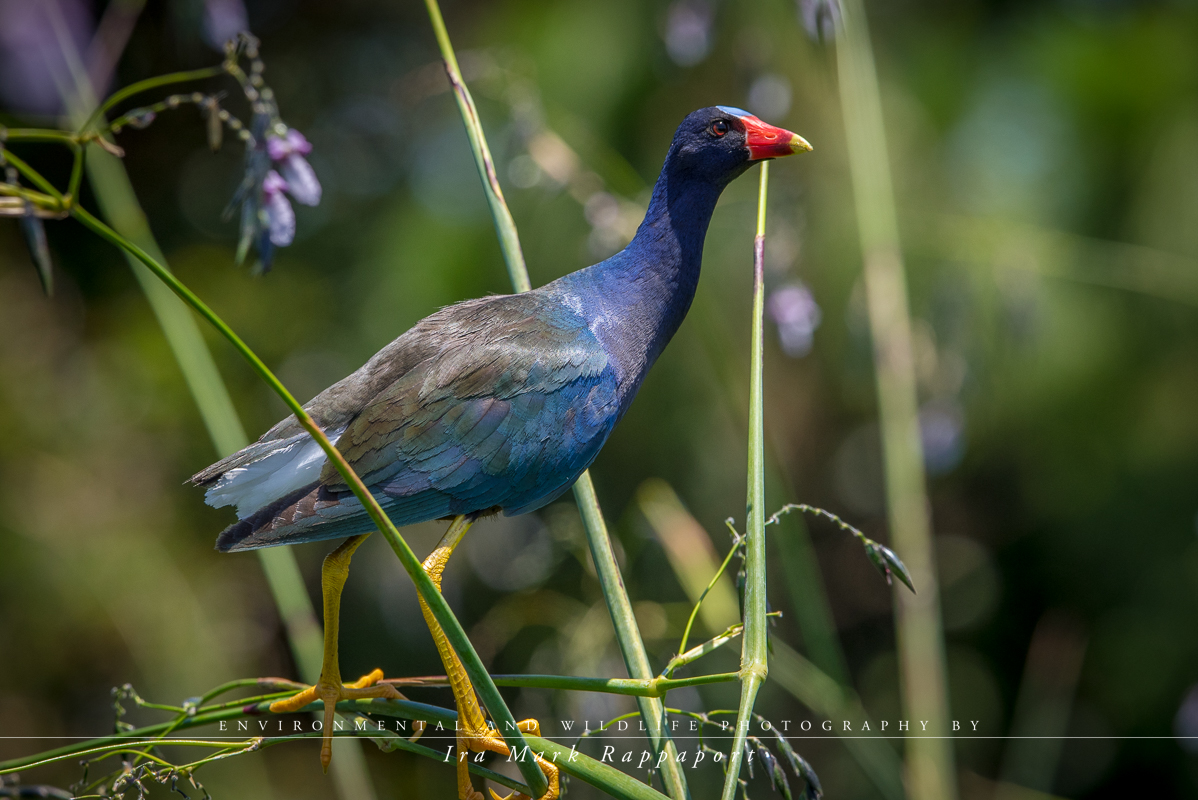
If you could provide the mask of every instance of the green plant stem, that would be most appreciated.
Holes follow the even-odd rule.
[[[678,650],[681,655],[687,653],[686,647],[694,623],[703,601],[714,587],[724,573],[728,565],[740,546],[735,544],[730,550],[717,571],[698,598],[689,616],[681,638]],[[667,671],[672,671],[671,667],[667,667]],[[685,662],[680,662],[678,666]]]
[[[713,674],[677,679],[660,676],[647,680],[527,674],[515,675],[491,675],[497,686],[583,691],[624,695],[642,698],[663,698],[669,690],[738,680],[739,672]],[[397,686],[449,686],[449,681],[444,675],[408,679],[393,679],[387,682]],[[697,653],[696,658],[706,653]],[[715,647],[709,647],[708,652]]]
[[[63,203],[52,196],[43,193],[25,189],[9,184],[0,184],[0,196],[21,198],[30,202],[41,208],[53,210],[58,208]]]
[[[761,164],[756,235],[754,240],[752,321],[749,401],[745,584],[743,641],[741,667],[742,688],[733,744],[729,754],[722,800],[734,800],[738,785],[743,749],[757,694],[768,673],[768,645],[765,550],[763,372],[764,254],[765,222],[767,205],[769,160]]]
[[[81,180],[85,161],[85,147],[79,144],[72,144],[73,156],[73,160],[71,173],[66,194],[66,198],[72,203],[76,201]]]
[[[136,257],[161,281],[217,329],[295,414],[300,424],[318,444],[366,510],[374,523],[389,543],[461,659],[478,693],[508,745],[518,751],[524,744],[511,713],[458,621],[408,545],[367,487],[295,398],[258,357],[222,319],[169,271],[143,250],[121,236],[81,207],[76,207],[71,214],[99,236]],[[546,786],[544,777],[535,763],[525,764],[521,762],[519,766],[523,777],[538,796],[544,793]]]
[[[591,784],[605,793],[620,800],[666,800],[665,796],[645,784],[614,768],[582,754],[575,749],[540,737],[527,735],[526,740],[531,751],[554,763],[565,773]],[[357,709],[364,712],[385,715],[394,710],[399,711],[401,701],[358,701]],[[457,721],[456,712],[437,708],[438,718],[434,720],[427,711],[420,717],[414,717],[409,714],[400,714],[409,718],[423,718],[430,722],[438,721],[447,726]],[[339,709],[348,704],[338,704]],[[528,763],[533,763],[533,759],[527,758]],[[408,704],[415,707],[420,704]]]
[[[827,697],[856,696],[848,686],[849,674],[840,648],[818,565],[807,529],[802,519],[796,519],[787,535],[773,537],[781,556],[785,586],[790,595],[793,616],[798,622],[809,661],[774,639],[770,676],[772,682],[806,705],[831,719],[864,718],[864,714],[844,716],[850,712],[837,703],[835,711],[828,711]],[[882,739],[844,738],[846,749],[886,800],[902,800],[906,797],[902,781],[902,762],[889,741]],[[705,342],[713,352],[713,363],[726,364],[733,359],[723,346],[728,337],[721,329],[725,320],[713,309],[706,307],[702,309],[707,324],[703,326]],[[796,484],[777,455],[778,448],[767,447],[767,488],[779,492],[793,492]],[[743,413],[746,408],[743,396],[729,388],[740,383],[740,377],[729,375],[725,369],[721,382],[726,400],[732,409]],[[806,668],[799,670],[781,656],[789,652]]]
[[[126,250],[126,258],[162,328],[219,456],[223,457],[249,444],[246,433],[210,352],[190,311],[142,262]],[[319,678],[322,657],[323,637],[293,553],[286,548],[260,549],[259,558],[302,676],[311,684]],[[86,161],[92,188],[106,217],[121,236],[146,251],[166,269],[166,261],[150,229],[122,163],[109,153],[98,149]],[[98,111],[87,112],[94,103],[86,74],[77,74],[75,95],[64,95],[76,119],[89,114],[81,130],[102,117],[103,111],[133,94],[167,84],[220,74],[209,69],[163,76],[134,84],[110,98]],[[360,757],[356,758],[358,777],[346,778],[352,754],[333,770],[343,790],[352,789],[358,796],[370,787]],[[85,148],[76,150],[68,196],[75,202],[85,158]]]
[[[50,196],[61,202],[64,196],[48,181],[35,170],[8,149],[3,149],[4,159],[14,167],[32,183]]]
[[[723,633],[713,638],[679,654],[672,658],[663,671],[663,675],[670,675],[677,669],[689,664],[710,653],[739,636],[743,631],[743,624],[739,623],[730,627]],[[739,678],[739,673],[732,673],[737,675]]]
[[[437,0],[425,0],[426,5],[442,57],[467,133],[513,288],[518,293],[530,290],[531,285],[514,220],[504,198],[474,101],[460,73],[454,51]],[[611,546],[608,532],[589,474],[584,472],[573,487],[592,554],[626,668],[632,679],[652,680],[654,676]],[[647,697],[637,699],[656,756],[665,751],[668,755],[663,765],[663,782],[672,800],[689,800],[689,793],[684,774],[676,759],[677,749],[667,733],[664,705],[658,698]]]
[[[0,131],[3,131],[3,136],[0,141],[18,141],[51,142],[68,145],[77,144],[79,136],[71,133],[52,129],[27,129],[11,128],[5,129],[0,125]]]
[[[790,535],[774,538],[781,558],[785,586],[791,602],[791,613],[801,632],[804,649],[825,671],[835,676],[840,683],[846,684],[849,679],[816,556],[806,524],[802,519],[795,519]],[[747,419],[746,394],[740,390],[744,379],[737,369],[729,367],[737,359],[726,344],[731,338],[722,310],[701,293],[696,301],[701,319],[700,330],[714,369],[718,371],[721,394],[731,413]],[[766,478],[767,492],[788,495],[790,499],[798,499],[797,483],[778,454],[782,450],[773,438],[766,438],[767,469]]]
[[[952,743],[947,737],[948,706],[944,646],[921,445],[907,293],[878,83],[862,0],[844,0],[842,32],[837,45],[839,82],[864,268],[864,282],[873,344],[890,528],[895,551],[908,568],[920,592],[916,596],[895,588],[895,603],[903,707],[908,716],[930,720],[929,738],[907,738],[906,745],[907,786],[911,796],[924,800],[953,800],[957,795]]]
[[[653,680],[653,673],[612,547],[609,534],[588,471],[575,482],[574,493],[583,521],[589,546],[628,674],[634,679]],[[665,753],[663,779],[667,792],[673,800],[686,800],[690,795],[682,770],[677,761],[677,746],[669,736],[664,703],[655,697],[637,698],[638,707],[647,729],[648,737],[656,756]]]
[[[681,667],[689,664],[707,655],[741,635],[743,631],[743,624],[739,623],[729,627],[721,634],[674,657],[662,672],[663,676],[668,677],[672,672]],[[771,612],[768,616],[780,616],[782,612]],[[730,675],[739,676],[739,672],[729,674]]]
[[[154,756],[139,752],[137,748],[164,745],[217,748],[222,753],[178,767],[178,771],[191,770],[217,758],[253,752],[271,746],[302,739],[319,737],[319,731],[295,735],[252,739],[243,742],[209,741],[189,739],[136,739],[132,733],[125,735],[130,738],[101,744],[94,743],[102,740],[85,743],[85,749],[70,747],[39,755],[35,761],[26,761],[15,767],[0,769],[0,774],[20,769],[27,770],[87,755],[91,763],[117,754],[138,752],[139,757],[147,758],[161,765],[174,769],[175,765]],[[351,737],[366,736],[383,740],[388,750],[400,749],[441,762],[445,761],[445,753],[411,741],[388,731],[354,731],[351,723],[349,734],[335,737],[345,741],[352,741]],[[521,792],[528,792],[527,786],[472,762],[468,765],[471,771],[487,779]],[[217,717],[229,718],[227,712],[205,720],[202,724],[220,721]]]
[[[163,86],[215,77],[226,73],[223,65],[195,70],[178,72],[151,78],[134,83],[114,93],[94,109],[78,129],[80,135],[89,131],[111,108],[134,95]]]
[[[493,158],[489,150],[474,101],[462,77],[437,0],[424,0],[450,83],[466,128],[478,172],[483,182],[490,211],[492,215],[511,282],[517,293],[531,290],[531,285],[515,224],[502,192],[497,176]]]
[[[82,753],[104,748],[114,752],[133,751],[148,744],[172,744],[176,740],[155,738],[171,728],[182,730],[247,718],[251,721],[251,731],[255,722],[268,714],[271,698],[235,701],[213,709],[203,709],[181,721],[174,721],[147,726],[127,732],[77,743],[27,757],[0,763],[0,775],[77,757]],[[444,762],[445,752],[411,742],[392,731],[380,731],[373,724],[366,730],[355,729],[362,713],[423,721],[432,725],[438,724],[451,731],[457,719],[456,711],[407,700],[371,700],[347,701],[338,704],[338,710],[349,717],[349,723],[337,738],[356,736],[382,740],[384,749],[402,749]],[[527,744],[530,750],[556,763],[563,772],[587,782],[604,792],[622,800],[664,800],[665,796],[622,772],[563,745],[539,737],[527,736]],[[529,788],[470,762],[471,772],[528,794]],[[320,736],[319,731],[292,736],[262,738],[262,746]],[[223,747],[237,747],[242,743],[223,743]],[[309,707],[318,710],[324,707],[318,702]],[[207,742],[200,742],[207,746],[217,746]]]

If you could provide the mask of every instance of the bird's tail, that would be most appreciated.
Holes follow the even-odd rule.
[[[358,501],[350,492],[331,492],[316,481],[270,504],[229,526],[217,538],[216,549],[223,552],[231,552],[339,538],[372,531],[375,526]]]

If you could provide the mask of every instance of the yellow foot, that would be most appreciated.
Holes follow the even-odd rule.
[[[291,697],[272,703],[269,708],[273,713],[294,713],[319,700],[324,700],[324,718],[322,730],[322,744],[320,758],[323,769],[327,772],[332,755],[333,719],[336,704],[342,700],[377,698],[405,699],[391,684],[379,683],[385,675],[381,669],[376,669],[354,682],[346,684],[324,682],[323,675],[320,683],[303,690]]]
[[[493,752],[506,756],[512,751],[499,733],[491,729],[482,734],[463,732],[458,735],[459,758],[458,763],[459,800],[487,800],[482,794],[473,788],[469,778],[467,761],[460,755],[466,752]],[[547,791],[539,800],[557,800],[559,793],[559,769],[552,763],[534,754],[532,754],[546,778],[548,786]],[[534,718],[517,723],[518,730],[537,736],[540,735],[539,723]],[[494,790],[487,788],[493,800],[531,800],[525,795],[514,791],[505,797],[499,796]]]

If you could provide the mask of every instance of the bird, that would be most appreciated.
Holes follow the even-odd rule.
[[[723,189],[756,162],[812,150],[804,138],[732,106],[711,106],[687,114],[673,137],[643,220],[631,242],[614,256],[523,293],[465,300],[436,311],[386,345],[355,372],[323,391],[304,406],[398,527],[431,520],[450,520],[448,531],[422,566],[439,589],[442,569],[474,521],[490,514],[519,515],[539,509],[563,494],[590,465],[629,408],[647,374],[686,316],[699,280],[705,235]],[[321,566],[325,630],[323,668],[318,684],[270,707],[280,713],[297,711],[320,698],[326,705],[321,761],[326,771],[331,757],[332,712],[339,699],[400,696],[378,669],[347,685],[341,682],[337,646],[341,595],[353,553],[375,528],[366,510],[293,414],[270,429],[257,442],[193,475],[212,507],[234,506],[238,519],[217,536],[217,550],[227,552],[344,538]],[[419,603],[450,679],[459,716],[459,750],[509,752],[496,732],[488,727],[469,679],[424,600]],[[464,761],[458,759],[459,800],[482,800],[471,785]],[[558,794],[557,767],[540,761],[550,787],[541,800],[553,800]],[[537,733],[536,720],[525,720],[520,730]]]

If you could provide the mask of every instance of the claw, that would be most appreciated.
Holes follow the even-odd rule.
[[[332,757],[333,721],[336,704],[342,700],[377,698],[405,699],[391,684],[379,683],[385,676],[381,669],[376,669],[354,682],[347,684],[319,683],[305,689],[290,697],[272,703],[269,708],[273,713],[292,713],[302,709],[319,699],[324,701],[324,713],[320,759],[323,769],[326,773]]]
[[[493,789],[487,788],[491,796],[492,800],[532,800],[526,795],[514,791],[505,796],[499,796]]]
[[[493,752],[503,755],[509,755],[511,750],[498,733],[490,728],[486,732],[468,733],[459,738],[460,749],[476,752]],[[559,767],[534,754],[537,763],[547,780],[547,792],[538,800],[557,800],[560,794]],[[468,791],[464,788],[470,780],[466,774],[460,774],[460,784],[459,796],[460,800],[488,800],[471,787]],[[530,719],[517,723],[517,727],[521,732],[539,735],[540,730],[538,720]],[[492,788],[487,787],[491,800],[532,800],[528,796],[514,791],[505,797],[498,795]],[[459,761],[463,767],[465,762]]]

